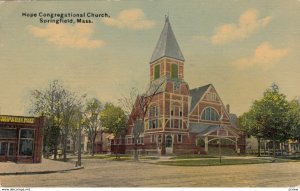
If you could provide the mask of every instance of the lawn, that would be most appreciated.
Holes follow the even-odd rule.
[[[220,156],[205,155],[180,155],[172,157],[169,159],[188,159],[203,158],[217,158]]]
[[[131,155],[119,155],[117,158],[116,155],[102,155],[96,154],[98,155],[90,156],[85,156],[82,158],[87,159],[103,159],[115,161],[116,161],[133,160],[133,156]],[[155,160],[158,158],[154,156],[139,156],[139,159],[148,160]]]
[[[209,166],[228,165],[247,164],[255,164],[266,163],[270,163],[273,161],[269,160],[251,159],[222,159],[220,164],[220,160],[217,158],[204,159],[206,158],[202,159],[192,159],[168,161],[162,161],[155,163],[158,164],[166,165],[179,166]]]
[[[271,163],[274,162],[278,163],[285,162],[299,162],[300,158],[298,157],[293,157],[289,158],[285,157],[276,158],[275,160],[271,158],[262,158],[264,157],[258,158],[222,158],[221,162],[221,164],[218,156],[206,155],[181,155],[177,156],[174,156],[169,159],[171,160],[165,161],[158,161],[160,160],[153,162],[156,164],[176,166],[211,166],[228,165],[251,164]],[[133,156],[131,155],[119,155],[116,159],[116,155],[98,154],[97,154],[93,156],[84,156],[81,158],[88,159],[102,159],[112,161],[134,161]],[[156,160],[159,159],[155,156],[139,156],[139,160]]]

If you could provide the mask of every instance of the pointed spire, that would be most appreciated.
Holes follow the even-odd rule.
[[[165,24],[158,41],[155,49],[151,58],[150,63],[151,63],[163,57],[168,57],[184,61],[184,58],[178,44],[176,39],[169,21],[169,17],[167,14],[165,17]]]

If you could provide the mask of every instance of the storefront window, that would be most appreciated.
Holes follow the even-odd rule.
[[[3,155],[1,156],[6,155],[6,154],[7,150],[6,152],[7,147],[7,143],[5,142],[0,142],[0,156]]]
[[[17,132],[16,129],[6,129],[2,127],[0,127],[0,138],[11,139],[15,139],[17,138],[16,134],[17,136]]]
[[[24,156],[32,156],[33,154],[33,149],[34,135],[34,131],[29,129],[22,129],[20,133],[20,140],[19,151],[19,155]]]
[[[8,143],[9,145],[9,150],[8,155],[10,156],[14,155],[14,150],[15,144],[13,143]]]

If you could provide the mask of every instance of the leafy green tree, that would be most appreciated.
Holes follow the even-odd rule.
[[[258,143],[258,156],[262,155],[261,154],[260,150],[261,146],[261,139],[263,135],[262,134],[263,126],[262,126],[258,123],[257,123],[255,111],[253,107],[253,105],[250,110],[239,117],[239,124],[244,132],[248,135],[254,136],[257,139]]]
[[[291,131],[293,127],[291,120],[290,112],[291,108],[289,103],[287,100],[285,95],[279,92],[279,89],[277,85],[273,84],[272,88],[270,88],[264,93],[264,97],[257,103],[257,109],[259,114],[258,118],[258,122],[264,126],[263,130],[263,134],[264,138],[268,139],[273,141],[273,156],[275,157],[275,141],[283,142],[287,140],[291,137]]]
[[[290,103],[291,109],[289,114],[291,119],[290,118],[290,123],[294,124],[293,125],[292,132],[292,139],[298,141],[299,143],[300,139],[300,101],[298,100],[292,100]]]
[[[292,109],[290,104],[287,100],[285,95],[279,92],[279,87],[274,83],[271,88],[267,89],[264,93],[263,98],[255,101],[251,107],[250,111],[242,116],[240,121],[244,129],[251,134],[257,137],[261,137],[265,139],[271,140],[273,143],[273,155],[275,158],[275,141],[283,142],[291,138],[291,131],[295,125],[293,117],[291,114]]]
[[[44,146],[48,146],[50,148],[57,148],[57,146],[60,140],[60,131],[61,129],[57,126],[46,126],[44,129],[44,138],[43,143],[44,141]],[[56,152],[54,156],[55,158],[56,160],[56,154],[57,154]]]
[[[105,128],[105,132],[113,134],[115,139],[122,138],[122,135],[123,137],[125,133],[126,121],[126,117],[125,113],[121,108],[110,103],[108,104],[106,104],[104,109],[101,113],[101,118],[103,127]],[[117,149],[116,156],[118,153],[118,147]]]
[[[87,100],[83,114],[83,127],[88,137],[88,139],[91,145],[90,150],[91,155],[93,156],[94,154],[94,145],[96,138],[98,134],[102,135],[103,132],[101,119],[100,117],[100,113],[101,113],[103,109],[103,105],[98,99],[94,98]]]

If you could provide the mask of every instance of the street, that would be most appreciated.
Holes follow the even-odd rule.
[[[166,166],[142,162],[120,161],[111,161],[100,159],[86,159],[82,161],[85,169],[59,173],[28,175],[18,175],[0,176],[1,185],[7,187],[294,187],[300,185],[300,163],[296,162],[259,164],[243,165],[214,166],[194,167]]]

